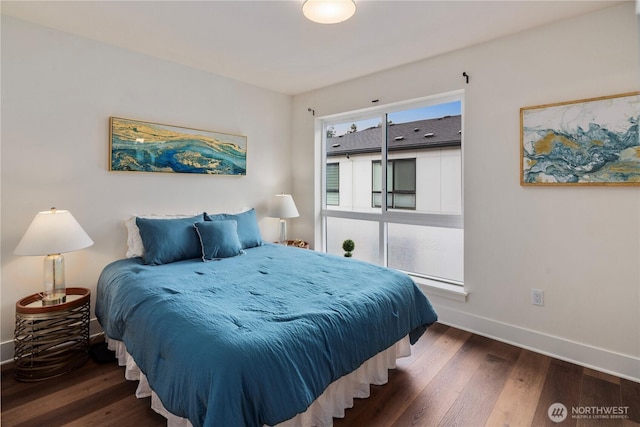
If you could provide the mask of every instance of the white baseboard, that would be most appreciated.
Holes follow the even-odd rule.
[[[13,362],[14,352],[14,341],[13,340],[0,343],[0,366],[10,362]]]
[[[2,343],[0,343],[0,366],[14,361],[14,341],[10,340]],[[89,328],[90,330],[90,336],[92,337],[101,333],[102,333],[102,329],[99,323],[96,318],[90,320]]]
[[[640,382],[640,358],[618,353],[577,342],[571,341],[555,336],[497,321],[446,307],[440,306],[436,308],[439,318],[438,322],[499,341],[599,371],[610,374],[636,382]]]

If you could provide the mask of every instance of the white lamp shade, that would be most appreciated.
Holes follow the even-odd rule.
[[[15,249],[14,254],[31,256],[55,254],[69,252],[85,248],[90,246],[94,243],[69,211],[63,210],[57,210],[53,208],[51,210],[38,213],[30,225]]]
[[[268,216],[275,218],[291,218],[298,217],[299,214],[293,199],[291,195],[285,194],[274,195],[271,201]]]
[[[306,0],[303,5],[303,14],[312,21],[323,24],[332,24],[342,22],[350,18],[356,12],[356,6],[353,0]]]

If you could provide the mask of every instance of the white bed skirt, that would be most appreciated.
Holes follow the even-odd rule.
[[[356,370],[331,383],[323,393],[307,409],[304,413],[299,414],[293,418],[277,425],[277,427],[332,427],[334,417],[343,418],[345,414],[345,409],[353,407],[353,398],[369,398],[371,384],[380,385],[387,383],[388,379],[388,370],[396,367],[396,358],[409,356],[411,352],[409,338],[406,336],[388,349],[381,352],[364,363]],[[115,352],[120,366],[125,366],[125,379],[139,381],[135,397],[142,398],[151,396],[151,406],[153,410],[166,418],[168,427],[193,427],[188,419],[182,418],[174,415],[165,409],[157,395],[150,387],[145,376],[140,370],[133,359],[127,351],[123,342],[107,338],[108,347]]]

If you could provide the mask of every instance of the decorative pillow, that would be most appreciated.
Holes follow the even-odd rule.
[[[237,221],[233,220],[221,220],[217,221],[197,222],[194,225],[200,240],[202,257],[203,261],[205,261],[236,256],[244,253],[237,232]]]
[[[197,215],[202,215],[204,214],[192,213],[187,214],[169,214],[171,215],[153,214],[141,215],[133,216],[125,220],[125,225],[127,229],[127,249],[126,256],[127,258],[140,257],[144,257],[144,247],[136,221],[136,217],[152,219],[164,219],[187,218],[193,217]]]
[[[210,215],[204,214],[204,219],[208,221],[233,220],[237,221],[237,233],[243,249],[259,246],[263,244],[257,220],[255,209],[253,208],[245,212],[237,214],[220,214]]]
[[[136,218],[136,222],[144,247],[145,252],[143,258],[144,263],[150,265],[159,265],[187,259],[198,258],[201,254],[200,242],[197,233],[193,228],[193,224],[203,220],[203,216],[199,215],[191,218],[169,219],[160,219]]]

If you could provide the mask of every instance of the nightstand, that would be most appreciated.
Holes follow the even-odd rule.
[[[16,303],[16,325],[14,334],[15,350],[15,367],[14,371],[16,379],[20,381],[39,381],[64,374],[82,365],[89,357],[90,290],[85,288],[66,288],[66,302],[58,305],[42,306],[41,299],[41,294],[34,294],[24,298]]]

